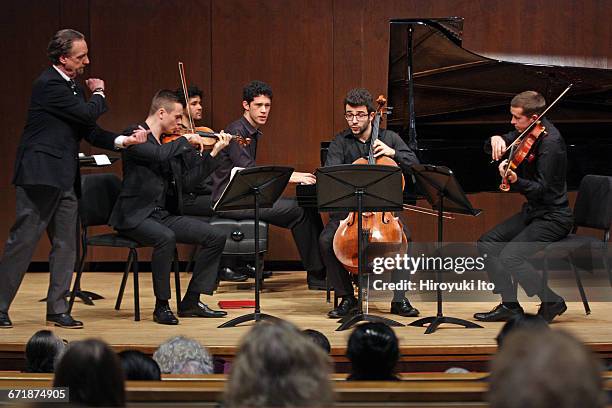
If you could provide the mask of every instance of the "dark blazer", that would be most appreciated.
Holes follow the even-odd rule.
[[[75,96],[68,83],[53,67],[49,67],[34,82],[27,120],[17,152],[12,183],[19,186],[34,185],[46,185],[68,190],[74,186],[77,192],[79,191],[78,153],[80,140],[84,138],[92,145],[110,150],[114,150],[114,140],[117,134],[103,130],[95,124],[98,117],[107,110],[105,98],[99,95],[94,95],[86,102],[83,88],[79,86]]]
[[[160,145],[153,135],[149,134],[146,143],[130,146],[122,151],[123,171],[122,187],[108,224],[119,230],[131,229],[136,227],[152,213],[160,199],[165,202],[164,192],[167,182],[164,177],[163,167],[169,163],[176,186],[177,209],[167,209],[178,215],[182,215],[182,192],[185,187],[194,185],[210,175],[218,165],[218,161],[206,153],[201,157],[183,136],[174,142]],[[143,128],[148,128],[146,124],[142,124]]]

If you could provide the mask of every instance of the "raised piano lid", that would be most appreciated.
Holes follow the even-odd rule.
[[[609,159],[612,152],[612,70],[590,68],[543,65],[502,61],[481,56],[461,47],[463,20],[460,16],[437,19],[395,19],[390,21],[388,100],[393,110],[387,121],[387,127],[396,131],[408,142],[418,141],[419,153],[422,160],[436,164],[444,164],[454,169],[460,179],[468,171],[459,167],[465,162],[468,166],[481,165],[480,169],[471,173],[489,172],[486,185],[469,185],[465,191],[494,190],[498,181],[488,165],[488,161],[482,150],[482,143],[489,136],[510,130],[509,102],[513,96],[525,90],[538,90],[550,102],[570,83],[574,83],[573,89],[547,116],[558,126],[568,145],[569,171],[568,183],[570,188],[575,188],[583,175],[589,173],[612,175],[612,166]],[[416,131],[416,140],[410,140],[410,125],[408,68],[409,70],[408,46],[409,30],[412,30],[412,66]],[[456,163],[453,159],[454,149],[472,150],[473,157],[464,157]]]

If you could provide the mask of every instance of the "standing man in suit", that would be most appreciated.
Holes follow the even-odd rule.
[[[50,282],[47,297],[47,324],[67,328],[80,328],[84,325],[70,316],[65,296],[69,289],[75,262],[76,248],[77,195],[81,192],[78,164],[79,143],[83,137],[92,145],[110,150],[144,142],[147,134],[142,129],[129,136],[121,136],[97,127],[96,120],[107,110],[104,80],[93,78],[84,81],[93,95],[86,101],[83,88],[75,83],[74,79],[81,74],[89,63],[87,42],[82,34],[69,28],[57,32],[50,41],[47,52],[52,64],[34,81],[27,121],[17,151],[13,181],[16,187],[16,221],[10,231],[0,263],[0,329],[13,327],[8,311],[22,281],[42,233],[46,229],[52,246],[49,258]]]
[[[178,312],[179,317],[224,317],[226,312],[213,310],[199,300],[201,294],[211,295],[216,287],[218,266],[226,239],[223,231],[203,221],[190,217],[182,216],[182,191],[184,187],[194,184],[205,178],[218,166],[217,159],[219,152],[229,144],[231,137],[223,132],[211,152],[200,155],[190,144],[202,143],[198,134],[186,134],[172,142],[161,144],[161,134],[172,133],[180,125],[183,109],[175,91],[161,90],[154,96],[147,119],[138,127],[151,130],[145,143],[125,149],[123,153],[123,176],[122,188],[108,223],[126,236],[142,244],[154,248],[151,261],[154,291],[156,303],[153,315],[154,321],[161,324],[174,325],[180,323],[169,307],[171,266],[177,242],[202,245],[195,263],[192,277],[185,295],[180,304]]]

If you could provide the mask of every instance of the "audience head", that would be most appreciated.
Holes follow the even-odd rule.
[[[126,380],[137,381],[161,380],[161,372],[157,362],[145,354],[137,350],[124,350],[117,355],[119,356]]]
[[[31,337],[27,343],[25,352],[26,358],[26,367],[25,371],[31,373],[53,373],[55,365],[61,356],[66,346],[63,340],[59,338],[52,332],[48,330],[40,330]]]
[[[159,366],[163,374],[209,374],[213,373],[213,360],[207,349],[195,340],[181,336],[177,336],[168,340],[159,347],[154,354],[153,358]]]
[[[325,407],[333,404],[333,393],[329,377],[331,365],[329,358],[321,348],[303,335],[297,328],[290,323],[278,320],[258,323],[243,339],[230,373],[225,395],[225,404],[228,408],[249,407]]]
[[[394,375],[394,370],[399,358],[399,342],[393,330],[388,326],[382,323],[366,323],[356,327],[348,339],[347,356],[352,363],[350,380],[392,380],[397,378]]]
[[[319,346],[328,354],[329,354],[331,350],[331,346],[329,341],[327,337],[321,332],[316,330],[310,329],[306,329],[301,332],[314,343]]]
[[[70,402],[87,406],[105,406],[110,407],[125,406],[124,374],[119,359],[113,350],[104,342],[94,339],[89,339],[70,343],[57,365],[53,383],[53,387],[68,387]]]
[[[552,408],[605,407],[606,395],[603,391],[600,364],[589,350],[575,338],[563,332],[548,330],[533,331],[529,330],[516,330],[507,337],[503,347],[494,359],[490,379],[489,401],[492,408]]]
[[[521,329],[532,331],[549,330],[548,322],[541,316],[532,314],[516,314],[505,323],[496,338],[498,348],[501,348],[506,337],[512,332]]]

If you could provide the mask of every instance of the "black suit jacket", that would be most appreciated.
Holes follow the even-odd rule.
[[[53,67],[49,67],[34,82],[27,120],[17,152],[12,183],[19,186],[36,185],[46,185],[68,190],[75,185],[75,191],[79,191],[78,153],[80,140],[84,138],[93,145],[110,150],[114,150],[114,140],[117,134],[104,130],[97,126],[96,119],[107,110],[104,96],[94,95],[86,102],[82,87],[77,87],[77,95],[74,94],[68,83]]]
[[[117,230],[134,229],[152,213],[159,200],[165,201],[164,192],[166,188],[174,188],[166,184],[163,167],[169,162],[176,188],[177,208],[168,210],[182,216],[182,192],[184,188],[192,187],[211,174],[218,165],[218,161],[206,153],[201,157],[183,136],[172,143],[160,144],[150,133],[146,143],[130,146],[122,151],[123,171],[122,188],[108,223]],[[142,124],[143,128],[148,129],[147,124]],[[132,128],[125,131],[131,132]]]

